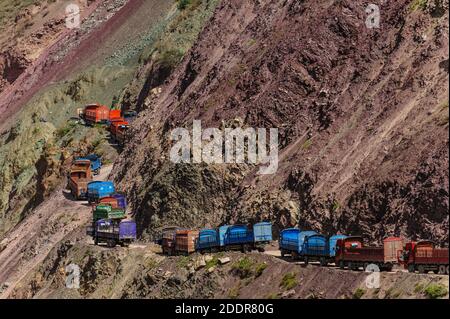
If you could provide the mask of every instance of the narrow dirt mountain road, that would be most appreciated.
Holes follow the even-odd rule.
[[[7,298],[17,284],[37,265],[42,262],[51,250],[70,232],[82,226],[88,222],[91,216],[91,208],[86,201],[74,201],[63,187],[59,187],[54,193],[31,214],[26,218],[6,236],[2,244],[4,248],[0,253],[0,298]],[[106,180],[112,170],[112,165],[102,167],[101,173],[93,178],[95,180]]]

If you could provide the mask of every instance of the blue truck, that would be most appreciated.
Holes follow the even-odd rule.
[[[326,266],[329,263],[334,263],[334,258],[336,254],[336,244],[338,239],[345,238],[348,236],[344,235],[334,235],[329,238],[314,231],[302,231],[297,228],[289,228],[284,230],[280,233],[279,248],[281,252],[281,256],[290,255],[293,260],[302,260],[307,264],[311,261],[319,261],[322,266]]]
[[[268,222],[262,222],[253,225],[251,228],[246,225],[226,225],[222,226],[217,229],[204,229],[199,232],[199,236],[196,245],[196,249],[199,251],[211,251],[240,249],[244,252],[253,250],[264,251],[264,245],[270,243],[272,240],[272,224]]]
[[[92,236],[95,246],[105,242],[107,246],[111,248],[116,246],[118,244],[121,246],[126,247],[127,246],[136,239],[136,222],[128,220],[124,220],[119,222],[114,220],[108,219],[102,219],[93,223],[93,225],[87,227],[86,232],[88,235]]]
[[[91,164],[91,171],[92,171],[94,175],[98,175],[100,172],[102,165],[101,157],[95,154],[90,154],[89,156],[77,158],[76,160],[89,160]]]
[[[115,192],[115,187],[113,182],[107,181],[96,181],[88,183],[87,188],[87,198],[89,203],[98,203],[100,199],[111,196],[116,193]]]

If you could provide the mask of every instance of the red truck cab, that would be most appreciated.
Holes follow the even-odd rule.
[[[425,239],[424,241],[414,242],[413,241],[406,243],[404,249],[399,256],[399,262],[404,265],[404,268],[411,272],[428,273],[426,272],[433,271],[434,273],[449,274],[449,263],[448,248],[436,248],[434,242]]]

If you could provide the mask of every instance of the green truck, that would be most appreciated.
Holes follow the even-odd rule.
[[[126,216],[125,210],[124,210],[120,208],[113,208],[109,205],[97,205],[94,210],[93,213],[93,221],[95,222],[101,219],[105,219],[118,220],[124,219]]]

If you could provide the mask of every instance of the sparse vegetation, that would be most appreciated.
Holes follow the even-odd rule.
[[[292,272],[290,272],[285,274],[279,286],[285,289],[288,290],[292,289],[298,285],[296,274]]]
[[[244,257],[239,260],[232,265],[232,269],[235,273],[239,275],[241,279],[247,278],[251,276],[253,272],[254,261],[248,257]]]
[[[334,212],[338,211],[341,206],[339,202],[335,201],[333,202],[332,211]]]
[[[259,263],[261,264],[256,265],[255,270],[255,277],[257,277],[261,276],[264,271],[267,267],[267,265],[264,261],[264,263]]]
[[[413,12],[419,10],[425,10],[427,8],[428,0],[415,0],[411,3],[410,7],[410,10]]]
[[[425,288],[424,291],[426,297],[430,299],[436,299],[441,298],[447,295],[448,291],[446,287],[441,284],[431,284]]]
[[[58,138],[62,138],[66,136],[76,125],[77,124],[72,123],[68,123],[67,125],[61,128],[56,131],[56,135]]]
[[[237,299],[239,297],[240,289],[240,284],[239,282],[236,286],[230,289],[228,295],[230,299]]]
[[[186,268],[191,261],[190,257],[188,256],[182,256],[182,258],[181,256],[177,262],[177,267],[181,269],[182,268]]]
[[[361,299],[364,294],[365,294],[365,290],[361,288],[357,288],[354,292],[352,296],[354,300],[355,299]]]
[[[307,139],[302,145],[302,149],[306,149],[305,150],[309,148],[312,144],[312,140],[311,139]]]
[[[221,258],[216,256],[215,256],[214,255],[212,259],[207,261],[206,264],[205,268],[208,269],[213,268],[211,267],[216,267],[218,264],[219,263],[218,258]]]
[[[422,293],[425,287],[426,286],[422,283],[418,283],[415,285],[414,292],[417,293]]]
[[[187,8],[192,2],[192,0],[178,0],[178,8],[179,10],[183,10]]]
[[[267,299],[280,299],[280,295],[277,293],[269,293],[271,294],[267,295]]]

